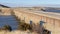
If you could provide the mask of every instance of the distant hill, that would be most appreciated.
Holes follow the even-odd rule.
[[[0,4],[0,7],[9,8],[10,8],[10,7]]]

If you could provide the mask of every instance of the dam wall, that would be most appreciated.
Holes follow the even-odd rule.
[[[57,13],[46,12],[40,11],[41,12],[37,11],[32,11],[26,10],[22,9],[24,10],[20,9],[14,9],[13,11],[16,17],[19,17],[17,18],[23,20],[27,23],[30,24],[30,21],[32,21],[32,23],[37,24],[35,25],[42,23],[39,21],[43,21],[44,22],[43,25],[44,28],[51,32],[51,34],[60,34],[60,15]],[[38,28],[38,30],[39,30],[39,29]]]

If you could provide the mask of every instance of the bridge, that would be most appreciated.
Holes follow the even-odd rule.
[[[43,12],[43,11],[26,10],[26,9],[17,8],[17,9],[16,8],[2,8],[1,10],[4,11],[4,12],[1,13],[3,13],[6,12],[4,15],[15,15],[18,19],[24,20],[26,23],[30,24],[30,21],[32,21],[33,24],[38,25],[40,24],[40,26],[41,26],[41,21],[45,22],[42,25],[46,30],[50,31],[50,34],[60,34],[60,14],[59,13],[54,13],[54,12]],[[34,28],[35,29],[37,28],[37,31],[41,31],[42,32],[41,30],[42,30],[41,27],[40,27],[40,30],[38,26],[37,27],[35,26],[36,28]],[[9,12],[8,11],[9,11]],[[8,12],[8,13],[7,12]],[[14,13],[14,14],[13,14]]]
[[[37,11],[32,11],[21,9],[14,9],[13,11],[15,14],[17,18],[18,16],[18,19],[25,20],[26,23],[30,24],[30,20],[31,21],[35,24],[37,24],[35,25],[42,23],[40,21],[46,22],[43,24],[43,26],[44,28],[51,32],[51,34],[60,34],[60,14],[59,13],[49,12]],[[39,30],[39,29],[38,28],[38,30]]]

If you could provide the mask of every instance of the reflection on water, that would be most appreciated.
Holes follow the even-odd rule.
[[[8,16],[0,16],[0,27],[2,27],[6,24],[10,25],[11,26],[13,30],[17,29],[17,22],[15,18],[13,18],[15,17],[10,15]]]

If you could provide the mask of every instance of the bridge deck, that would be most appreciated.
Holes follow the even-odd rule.
[[[49,12],[39,11],[29,11],[31,12],[27,11],[23,11],[26,12],[31,13],[44,16],[56,19],[60,19],[60,14],[58,13]]]

